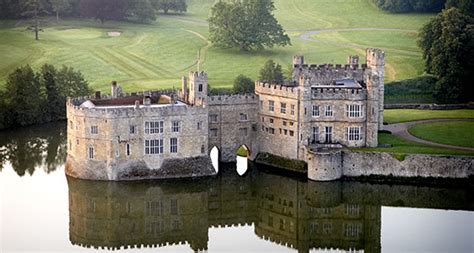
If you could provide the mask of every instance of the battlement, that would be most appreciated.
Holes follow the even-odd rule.
[[[367,96],[367,92],[365,89],[359,88],[335,88],[323,87],[325,88],[312,87],[311,90],[311,98],[314,99],[321,100],[328,99],[335,100],[333,99],[346,100],[366,100]]]
[[[375,67],[383,67],[385,64],[385,53],[383,50],[375,48],[368,48],[366,51],[366,55],[367,65]]]
[[[294,64],[294,68],[298,68],[302,70],[306,69],[314,71],[318,70],[325,71],[329,71],[333,70],[337,71],[342,70],[360,70],[364,71],[367,67],[367,64],[360,64],[362,65],[356,64],[320,64],[322,65],[314,64]]]
[[[298,86],[284,85],[276,84],[272,84],[264,82],[258,82],[257,80],[255,87],[255,92],[258,94],[276,95],[279,96],[297,98],[299,89]]]
[[[256,95],[252,94],[245,94],[243,95],[240,94],[236,95],[224,95],[212,96],[208,97],[208,105],[218,105],[227,104],[231,105],[246,104],[253,104],[258,102],[258,98]]]
[[[203,79],[207,80],[208,78],[208,76],[206,72],[202,71],[199,72],[195,71],[191,71],[189,74],[189,78],[190,80],[197,79]]]

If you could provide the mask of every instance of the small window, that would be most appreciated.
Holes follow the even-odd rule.
[[[213,114],[209,116],[210,118],[210,122],[213,123],[217,123],[218,121],[218,115],[214,114]]]
[[[92,133],[90,134],[98,134],[98,126],[91,126],[90,132]]]
[[[352,104],[350,105],[346,105],[346,116],[350,118],[357,118],[361,117],[361,106],[356,104]]]
[[[129,133],[132,134],[136,134],[136,126],[134,125],[130,125],[129,128]]]
[[[130,156],[131,154],[131,146],[128,142],[126,145],[126,151],[125,149],[126,156]]]
[[[283,126],[287,126],[287,121],[283,121]]]
[[[197,122],[197,130],[201,130],[201,126],[202,122]]]
[[[178,151],[178,139],[176,138],[170,138],[170,153],[177,153]]]
[[[178,200],[176,199],[171,199],[170,210],[170,214],[173,215],[177,215],[178,213]]]
[[[265,122],[265,118],[263,117],[261,118],[262,122]]]
[[[260,100],[260,108],[263,108],[264,104],[264,101],[262,100]]]
[[[294,136],[294,131],[290,130],[289,133],[290,136]]]
[[[274,134],[275,133],[275,129],[273,128],[269,128],[269,132],[270,134]]]
[[[295,113],[295,105],[293,104],[291,104],[290,109],[290,115],[294,115]]]
[[[356,141],[361,140],[361,128],[359,127],[349,127],[347,130],[348,135],[347,133],[348,139],[350,141]]]
[[[295,124],[292,122],[289,123],[291,127],[292,126]]]
[[[332,117],[333,115],[332,105],[326,105],[325,108],[325,116],[328,117]]]
[[[163,128],[164,122],[162,121],[146,121],[145,124],[145,134],[150,134],[163,133]]]
[[[244,113],[240,113],[240,121],[247,121],[248,119],[248,115]]]
[[[202,92],[203,90],[203,85],[201,84],[199,84],[198,89],[199,92]]]
[[[319,106],[317,105],[313,105],[312,108],[312,116],[315,117],[319,117],[320,115],[319,110]]]
[[[94,148],[91,144],[88,148],[88,159],[90,159],[90,160],[94,159],[94,154],[95,156],[94,152]]]
[[[210,129],[210,136],[213,137],[217,137],[218,135],[218,130],[214,128],[212,129]]]
[[[201,153],[204,154],[205,152],[205,146],[203,145],[201,145]]]
[[[274,122],[274,120],[270,118],[270,123],[273,124]]]
[[[172,129],[171,127],[172,132],[180,132],[180,121],[172,121]]]
[[[274,112],[274,101],[270,100],[269,101],[269,110],[270,112]]]
[[[280,103],[280,111],[282,114],[286,114],[286,103]]]

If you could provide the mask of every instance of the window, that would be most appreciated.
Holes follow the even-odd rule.
[[[272,125],[274,121],[274,120],[270,118],[270,120],[269,120]]]
[[[325,143],[332,143],[332,126],[326,126],[325,129]]]
[[[92,160],[93,158],[94,160],[94,147],[91,145],[89,145],[88,150],[88,159]]]
[[[247,136],[248,132],[247,128],[240,128],[239,130],[240,136]]]
[[[328,117],[332,117],[333,115],[332,105],[326,105],[325,108],[325,116]]]
[[[240,113],[240,121],[247,121],[248,119],[248,115],[244,113]]]
[[[204,154],[205,152],[205,146],[203,145],[201,145],[201,153]]]
[[[126,156],[130,156],[131,154],[131,145],[128,143],[127,142],[125,150]]]
[[[98,126],[91,126],[90,132],[92,133],[90,134],[98,134]]]
[[[280,103],[280,111],[282,114],[286,114],[286,103]]]
[[[197,130],[201,130],[201,126],[202,122],[197,122]]]
[[[295,124],[292,122],[290,122],[290,126],[293,126]]]
[[[263,109],[264,103],[264,101],[262,100],[260,100],[260,108]]]
[[[289,133],[290,136],[294,136],[294,131],[290,130]]]
[[[270,100],[269,101],[269,110],[270,112],[274,112],[274,101]]]
[[[172,132],[179,132],[180,130],[180,122],[178,121],[172,121],[172,129],[171,127]]]
[[[159,216],[163,214],[163,209],[164,206],[162,201],[147,201],[146,204],[146,216]]]
[[[347,224],[348,223],[344,224],[344,236],[347,237],[354,237],[356,238],[360,236],[361,232],[361,225],[359,224],[353,224],[351,223]]]
[[[283,121],[283,126],[287,126],[287,121]]]
[[[324,223],[323,226],[323,230],[324,234],[331,234],[332,232],[332,224],[330,223]]]
[[[171,215],[177,215],[178,213],[178,200],[176,199],[171,199],[170,210]]]
[[[295,105],[293,104],[291,104],[290,109],[290,115],[294,115],[295,113]]]
[[[163,139],[155,139],[151,140],[145,140],[145,154],[162,154],[163,152]]]
[[[319,106],[317,105],[312,105],[312,116],[315,117],[319,117],[320,115],[319,110]]]
[[[218,130],[214,128],[212,129],[210,129],[210,136],[213,137],[217,137],[218,135]]]
[[[361,117],[361,106],[356,104],[351,104],[353,105],[346,105],[346,116],[350,118],[357,118]]]
[[[145,124],[145,134],[150,134],[163,133],[163,125],[164,125],[163,121],[146,121]]]
[[[348,135],[348,140],[351,141],[357,141],[361,139],[361,134],[360,136],[361,128],[359,127],[349,127],[347,131]]]
[[[201,92],[203,91],[203,86],[204,85],[200,84],[198,86],[198,91]]]
[[[275,129],[273,128],[269,128],[269,132],[270,134],[274,134],[275,133]]]
[[[315,143],[319,141],[319,127],[312,127],[312,143]]]
[[[209,116],[210,118],[210,122],[213,123],[217,123],[218,121],[218,115],[214,114],[213,114]]]
[[[129,128],[129,133],[131,134],[135,134],[136,132],[136,126],[134,125],[130,125]]]
[[[177,153],[178,151],[178,139],[176,138],[170,138],[170,153]]]

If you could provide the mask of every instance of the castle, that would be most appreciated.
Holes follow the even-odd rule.
[[[94,97],[68,99],[67,105],[68,131],[68,156],[65,173],[73,177],[102,180],[116,180],[154,178],[189,177],[215,174],[208,155],[214,147],[218,148],[221,161],[235,161],[237,149],[243,145],[249,152],[248,156],[251,161],[259,154],[266,153],[288,159],[305,161],[308,165],[308,178],[316,180],[331,180],[339,178],[342,173],[341,150],[345,147],[374,147],[378,145],[377,134],[383,123],[384,65],[384,52],[378,49],[366,49],[366,64],[359,65],[358,56],[350,56],[347,65],[306,65],[302,56],[294,56],[292,79],[283,85],[257,81],[255,85],[255,94],[220,96],[208,96],[208,78],[205,72],[191,72],[188,78],[183,77],[181,90],[177,92],[168,90],[123,94],[118,85],[113,82],[111,96],[102,96],[98,91]]]

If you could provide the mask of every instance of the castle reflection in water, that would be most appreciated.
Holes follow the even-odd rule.
[[[415,186],[379,185],[357,182],[312,182],[263,172],[254,168],[245,177],[240,177],[234,172],[223,170],[222,174],[214,178],[201,179],[145,182],[96,182],[68,178],[69,191],[70,239],[73,244],[85,247],[104,248],[109,249],[151,247],[187,243],[195,251],[206,250],[209,239],[207,230],[211,227],[246,225],[254,224],[255,234],[260,238],[304,252],[317,248],[328,248],[344,250],[362,250],[366,252],[381,252],[381,206],[402,206],[432,208],[474,210],[473,202],[469,199],[469,190]]]

